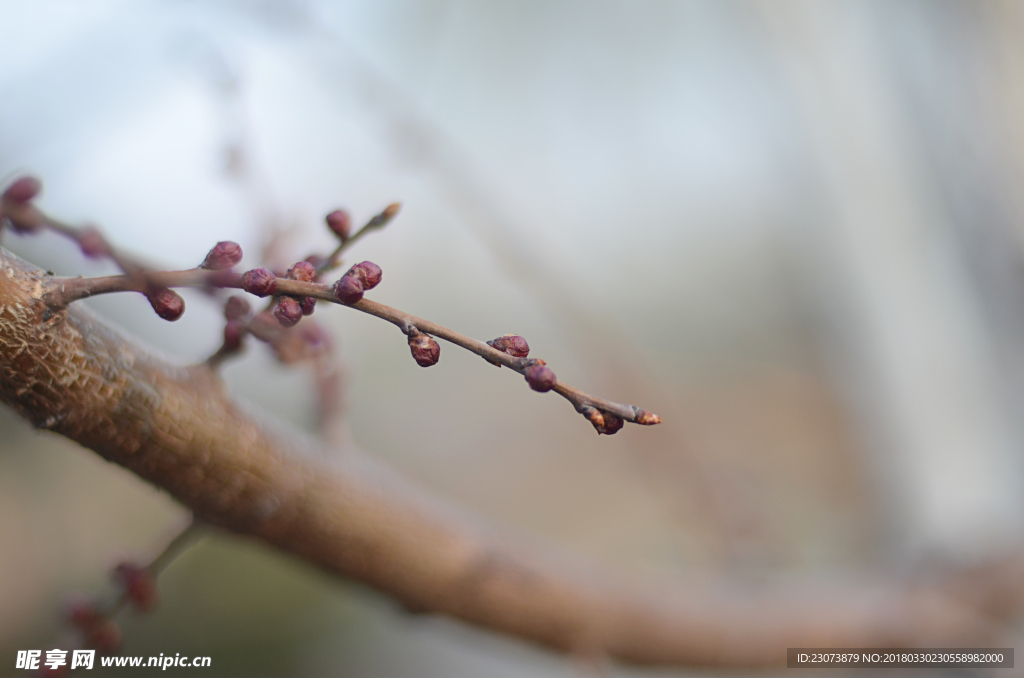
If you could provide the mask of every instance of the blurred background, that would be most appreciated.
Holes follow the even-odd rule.
[[[114,242],[169,267],[194,267],[217,239],[237,240],[251,268],[270,241],[285,265],[332,246],[322,215],[344,206],[359,224],[394,200],[404,203],[398,220],[354,248],[351,261],[372,259],[385,273],[372,298],[484,339],[515,331],[570,384],[659,413],[666,423],[600,438],[562,399],[532,393],[519,378],[444,344],[439,367],[422,371],[393,327],[365,315],[322,307],[315,316],[332,335],[349,399],[342,434],[436,493],[505,528],[642,579],[724,574],[745,581],[863,576],[911,569],[939,559],[966,563],[1021,543],[1024,404],[1024,5],[1007,1],[662,1],[276,0],[0,1],[0,8],[0,179],[30,172],[44,179],[43,209],[71,221],[98,223]],[[576,661],[444,620],[409,617],[384,597],[245,540],[217,534],[186,553],[160,577],[165,602],[152,617],[122,614],[126,655],[209,654],[216,676],[579,676],[593,671]],[[109,568],[118,558],[152,555],[188,517],[168,496],[62,438],[38,432],[5,409],[0,412],[0,649],[4,676],[16,649],[53,647],[66,597],[110,591]],[[219,346],[222,321],[216,305],[187,292],[188,313],[174,324],[157,319],[142,296],[122,295],[87,302],[111,322],[182,364],[202,360]],[[310,371],[282,365],[257,344],[224,371],[237,397],[311,432],[317,429]],[[106,273],[107,264],[83,261],[73,244],[51,236],[6,235],[3,246],[63,275]],[[696,675],[702,672],[613,668],[615,675]]]

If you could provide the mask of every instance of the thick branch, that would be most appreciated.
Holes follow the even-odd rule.
[[[354,454],[335,464],[309,453],[315,445],[293,432],[272,433],[232,402],[212,371],[202,366],[179,368],[153,357],[78,308],[53,311],[43,298],[48,276],[0,248],[0,399],[36,425],[69,437],[169,492],[204,522],[256,538],[317,565],[376,588],[415,611],[442,614],[562,650],[604,654],[630,661],[706,665],[761,665],[782,663],[787,646],[863,646],[956,645],[993,639],[987,601],[1007,602],[1006,590],[951,597],[935,587],[881,586],[827,592],[762,590],[705,584],[643,590],[551,560],[528,547],[517,547],[471,528],[385,471]],[[397,311],[362,301],[355,307],[398,323]]]

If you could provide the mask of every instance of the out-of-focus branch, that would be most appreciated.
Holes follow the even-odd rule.
[[[178,368],[148,354],[77,307],[53,309],[46,299],[49,276],[0,248],[0,399],[33,423],[78,442],[169,492],[204,522],[256,538],[328,570],[373,586],[415,611],[442,614],[565,651],[601,654],[633,662],[702,665],[776,665],[784,661],[786,646],[935,646],[995,641],[998,626],[987,613],[1021,598],[1016,576],[971,581],[975,596],[937,584],[920,588],[908,583],[818,591],[809,589],[781,591],[696,582],[683,586],[643,589],[557,561],[540,552],[479,531],[359,454],[328,462],[309,453],[316,444],[291,431],[273,433],[232,402],[220,381],[205,367]],[[355,306],[395,322],[418,321],[386,307],[361,302]],[[506,359],[477,346],[479,353],[504,363]],[[317,286],[310,284],[295,290],[307,294]]]

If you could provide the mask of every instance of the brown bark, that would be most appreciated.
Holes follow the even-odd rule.
[[[177,367],[147,353],[75,305],[55,311],[43,301],[44,273],[0,248],[0,398],[34,424],[66,436],[169,492],[202,520],[234,532],[252,536],[328,570],[372,586],[417,612],[438,613],[565,651],[599,653],[633,662],[702,665],[763,665],[784,663],[786,646],[891,646],[964,644],[993,638],[993,621],[986,616],[994,600],[1004,607],[1008,596],[969,585],[966,595],[948,595],[945,588],[893,584],[822,590],[737,587],[724,582],[642,588],[565,563],[531,547],[514,547],[456,516],[368,460],[353,454],[336,463],[317,453],[317,444],[292,431],[272,432],[230,400],[218,378],[207,367]],[[1016,593],[1015,578],[992,578]]]

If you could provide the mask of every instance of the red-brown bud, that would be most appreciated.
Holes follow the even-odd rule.
[[[201,265],[201,268],[212,270],[220,270],[229,269],[240,262],[243,255],[241,247],[237,243],[230,241],[220,241],[209,252]]]
[[[524,358],[528,356],[530,349],[528,343],[522,336],[513,334],[506,334],[493,340],[485,342],[490,346],[513,357]]]
[[[81,631],[85,632],[91,629],[103,619],[103,618],[92,603],[80,600],[76,600],[68,605],[66,616],[70,624]]]
[[[180,318],[184,311],[185,305],[183,298],[178,294],[172,290],[164,288],[155,290],[146,294],[155,312],[162,318],[168,321],[175,321]]]
[[[295,280],[302,282],[314,282],[317,276],[316,267],[311,263],[307,261],[300,261],[287,270],[286,276],[288,279]]]
[[[421,367],[427,367],[435,365],[439,361],[440,351],[440,346],[433,338],[426,334],[422,333],[410,335],[408,341],[410,347],[412,356]]]
[[[364,288],[361,282],[357,277],[346,275],[337,281],[334,287],[335,296],[343,303],[348,304],[354,304],[363,298],[364,292]]]
[[[42,184],[36,177],[26,176],[18,179],[8,186],[3,195],[3,200],[18,204],[24,204],[29,202],[38,196],[42,188]]]
[[[557,382],[557,378],[553,371],[542,362],[539,362],[526,369],[524,375],[526,380],[532,389],[538,392],[546,392],[551,390]]]
[[[330,229],[340,240],[344,241],[349,238],[351,231],[351,220],[349,214],[345,211],[340,209],[330,212],[325,218],[327,225]]]
[[[623,419],[616,415],[609,412],[602,411],[590,406],[585,406],[579,411],[591,422],[598,434],[613,435],[623,427],[624,423]]]
[[[246,332],[246,326],[241,320],[230,320],[225,324],[223,342],[224,349],[230,351],[236,351],[240,349]]]
[[[141,613],[147,613],[153,611],[159,603],[159,593],[155,577],[149,570],[130,563],[121,563],[115,568],[113,573],[115,581],[123,587],[135,609]]]
[[[225,319],[230,321],[235,320],[239,320],[249,315],[251,311],[250,303],[241,297],[237,296],[230,296],[227,300],[224,307],[224,313]]]
[[[304,316],[310,316],[314,312],[317,300],[316,298],[307,296],[302,298],[300,301],[300,307]]]
[[[103,654],[111,654],[117,651],[121,644],[122,638],[122,634],[120,628],[114,621],[105,618],[85,634],[84,643],[86,647],[92,648]]]
[[[78,234],[77,241],[82,252],[86,256],[90,258],[98,258],[111,255],[111,248],[100,231],[94,227],[86,227]]]
[[[364,290],[368,290],[374,288],[381,282],[382,276],[382,271],[380,267],[373,262],[366,261],[353,265],[345,276],[352,276],[358,279],[362,284]]]
[[[301,306],[297,300],[291,297],[281,297],[273,313],[282,327],[288,328],[293,326],[301,320],[303,314]]]
[[[264,297],[272,295],[276,291],[277,285],[277,278],[273,273],[265,268],[256,268],[244,273],[241,280],[243,289],[249,293],[259,297]]]

